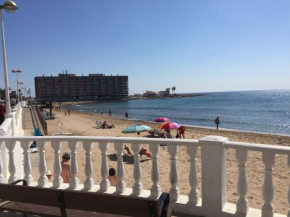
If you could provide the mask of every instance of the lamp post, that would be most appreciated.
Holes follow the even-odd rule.
[[[4,27],[3,21],[2,10],[3,9],[7,12],[12,14],[15,13],[18,8],[16,4],[12,1],[7,1],[3,4],[5,5],[0,5],[0,20],[1,24],[2,42],[3,61],[3,62],[5,84],[6,105],[7,115],[10,115],[11,113],[11,109],[9,91],[9,87],[7,70],[6,51],[5,46]]]
[[[18,103],[19,101],[19,95],[18,82],[19,84],[18,79],[18,74],[22,72],[22,70],[17,70],[13,69],[12,72],[15,73],[16,73],[17,79],[17,91]]]
[[[19,94],[20,96],[20,92],[22,87],[21,85],[25,83],[22,82],[18,82],[16,83],[20,85],[19,92]],[[20,101],[22,101],[22,97],[19,96],[19,97],[20,99]]]
[[[26,92],[25,94],[26,90],[26,87],[22,87],[23,91],[23,95],[22,96],[23,100],[25,100],[25,96]]]

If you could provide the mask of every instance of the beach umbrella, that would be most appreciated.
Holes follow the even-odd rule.
[[[158,126],[158,128],[166,130],[174,129],[178,129],[181,125],[178,124],[174,122],[166,122]]]
[[[153,129],[152,128],[148,126],[139,124],[137,125],[132,125],[123,130],[122,133],[135,133],[148,131]]]
[[[168,118],[164,117],[158,117],[160,118],[157,118],[153,121],[155,122],[159,122],[157,123],[162,122],[169,122],[170,120]]]

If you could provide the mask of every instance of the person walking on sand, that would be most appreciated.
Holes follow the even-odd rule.
[[[215,125],[216,123],[217,129],[218,129],[220,122],[218,115],[215,120]]]
[[[102,109],[101,107],[101,113],[103,116],[104,111],[103,107]]]
[[[128,112],[126,110],[125,114],[125,118],[128,119]]]
[[[182,126],[179,128],[178,129],[180,136],[179,138],[182,139],[182,136],[184,140],[185,138],[185,134],[184,136],[185,132],[185,128],[186,127]]]
[[[61,164],[62,168],[61,177],[63,178],[63,182],[65,183],[69,183],[69,182],[71,178],[70,167],[69,162],[70,158],[70,154],[67,152],[66,152],[62,155],[62,159]]]
[[[109,116],[111,116],[112,112],[110,108],[109,111]]]
[[[114,168],[110,168],[109,170],[109,174],[108,179],[110,182],[110,186],[116,186],[116,185],[118,181],[118,177],[116,175],[116,170]]]
[[[70,116],[70,109],[68,109],[67,112],[68,112],[68,116]]]

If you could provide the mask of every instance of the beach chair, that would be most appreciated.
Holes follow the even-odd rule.
[[[95,123],[100,129],[102,125],[102,122],[98,120],[96,120]]]

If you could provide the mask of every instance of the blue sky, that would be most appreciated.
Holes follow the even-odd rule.
[[[11,73],[11,69],[23,69],[20,79],[34,94],[34,77],[42,75],[56,75],[64,70],[80,75],[94,73],[129,75],[129,83],[130,93],[141,93],[147,90],[157,91],[176,85],[176,92],[200,92],[269,89],[289,89],[290,73],[290,0],[220,0],[157,0],[91,0],[81,1],[71,0],[67,1],[45,0],[15,0],[20,9],[14,14],[9,14],[3,11],[5,29],[9,82],[12,89],[16,89],[16,76]],[[3,68],[1,60],[0,71],[0,86],[3,87]]]

